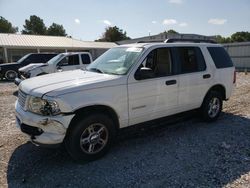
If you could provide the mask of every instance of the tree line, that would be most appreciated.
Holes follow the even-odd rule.
[[[53,23],[48,27],[44,24],[43,19],[35,15],[31,15],[30,18],[25,20],[25,25],[24,23],[23,28],[25,29],[21,30],[21,34],[39,35],[64,36],[67,36],[66,30],[64,29],[63,25],[57,24],[58,23]],[[95,41],[106,42],[113,42],[130,39],[127,35],[126,31],[124,31],[116,26],[110,26],[105,29],[105,30],[100,39],[95,40]],[[224,37],[220,35],[216,35],[215,38],[216,42],[221,43],[242,42],[250,41],[250,32],[244,31],[240,31],[242,32],[237,32],[233,34],[229,37]],[[19,29],[18,28],[18,27],[13,26],[12,23],[5,19],[4,17],[0,16],[0,33],[17,33]],[[178,34],[179,33],[172,29],[164,32],[170,33],[174,33]]]
[[[67,36],[66,32],[63,26],[64,25],[56,24],[58,23],[53,23],[48,27],[46,27],[42,19],[39,17],[35,15],[31,15],[30,18],[25,20],[25,24],[23,25],[24,29],[22,30],[21,31],[22,34],[39,35],[43,35],[60,36]],[[0,16],[0,33],[17,33],[19,29],[18,28],[18,27],[13,26],[12,23],[5,19],[4,17]]]

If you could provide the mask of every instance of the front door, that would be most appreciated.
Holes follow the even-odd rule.
[[[57,64],[56,68],[58,72],[72,70],[80,68],[79,57],[79,55],[77,54],[75,55],[70,55],[65,57]]]
[[[163,47],[154,49],[148,54],[139,67],[135,73],[131,75],[128,82],[129,114],[129,125],[135,124],[162,117],[173,114],[178,106],[178,76],[173,74],[173,64],[171,56],[171,52],[170,48]]]

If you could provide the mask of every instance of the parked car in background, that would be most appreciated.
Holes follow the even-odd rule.
[[[92,62],[92,57],[90,53],[88,52],[71,52],[67,53],[61,53],[54,57],[46,63],[44,64],[45,63],[30,64],[26,66],[19,69],[19,70],[20,79],[16,78],[15,82],[17,86],[22,80],[33,77],[52,73],[65,71],[77,69],[84,68]]]
[[[10,63],[0,64],[0,79],[2,79],[4,78],[10,81],[13,81],[18,75],[18,69],[32,63],[33,64],[41,63],[45,63],[58,54],[55,53],[30,53],[24,56],[16,62],[14,63]]]
[[[143,123],[190,110],[199,109],[201,116],[208,122],[215,121],[220,115],[224,100],[229,99],[236,81],[235,68],[225,49],[221,45],[209,43],[195,43],[180,42],[176,43],[140,43],[120,46],[110,49],[98,58],[85,69],[52,74],[25,80],[19,85],[18,98],[15,108],[16,112],[17,126],[25,133],[29,135],[33,143],[40,145],[66,144],[66,148],[72,157],[77,160],[92,160],[103,156],[108,150],[117,132],[121,128]]]

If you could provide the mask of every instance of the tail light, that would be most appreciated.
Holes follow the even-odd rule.
[[[234,76],[233,81],[234,85],[236,82],[236,71],[234,71]]]

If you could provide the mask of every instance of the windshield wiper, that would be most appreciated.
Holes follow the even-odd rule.
[[[97,68],[91,68],[87,70],[94,72],[101,73],[103,74],[104,72],[101,70]]]

